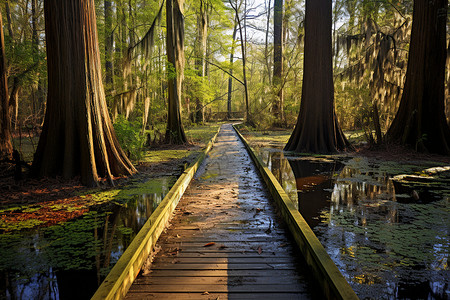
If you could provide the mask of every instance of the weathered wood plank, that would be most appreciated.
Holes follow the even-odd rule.
[[[246,276],[215,276],[193,277],[186,277],[176,276],[168,278],[167,277],[145,276],[135,280],[134,284],[138,285],[142,284],[147,285],[174,285],[174,290],[176,290],[176,285],[191,285],[196,284],[211,285],[215,285],[219,284],[223,285],[254,284],[260,285],[263,284],[279,284],[281,285],[286,284],[301,285],[300,280],[303,278],[299,276],[292,276],[264,277],[258,276],[254,277]]]
[[[162,269],[158,270],[154,270],[148,275],[143,275],[146,276],[173,277],[177,276],[182,277],[190,277],[221,276],[238,276],[267,277],[290,276],[294,276],[298,273],[294,270],[264,270],[263,272],[260,270],[179,270]]]
[[[281,270],[295,270],[299,268],[296,264],[288,263],[284,263],[280,264],[276,263],[262,263],[264,264],[256,263],[251,264],[245,263],[202,263],[198,264],[192,263],[185,264],[181,262],[176,264],[168,263],[160,264],[158,263],[153,265],[152,268],[154,270],[270,270],[274,269]]]
[[[288,255],[280,255],[272,253],[264,254],[258,254],[257,252],[253,253],[231,252],[218,251],[210,252],[198,252],[200,251],[188,252],[182,251],[177,254],[164,253],[157,258],[165,258],[169,259],[178,258],[218,258],[239,259],[243,258],[256,259],[254,258],[266,259],[275,258],[273,257],[284,259],[291,259],[292,261],[292,256]]]
[[[293,262],[292,258],[288,257],[284,257],[284,258],[276,256],[268,257],[239,257],[235,258],[229,257],[220,257],[222,258],[214,257],[182,257],[179,256],[175,257],[159,257],[155,259],[154,264],[267,264],[265,263],[274,264],[284,264]]]
[[[300,293],[304,291],[304,287],[299,285],[291,284],[263,284],[259,285],[255,284],[237,285],[228,285],[226,284],[220,285],[198,284],[186,285],[132,285],[129,291],[135,293],[139,292],[142,293],[152,293],[177,292],[200,293],[207,291],[210,293],[232,292],[241,293]]]
[[[251,294],[247,293],[204,293],[207,291],[200,293],[129,293],[125,299],[132,300],[156,299],[161,300],[194,300],[203,299],[208,300],[212,299],[225,300],[229,299],[238,300],[250,300],[255,299],[262,300],[260,299],[269,300],[295,300],[310,299],[309,295],[302,293],[286,293],[282,294],[278,293],[263,293],[265,294],[255,293]]]

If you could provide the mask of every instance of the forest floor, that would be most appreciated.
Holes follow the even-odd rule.
[[[96,205],[104,205],[112,201],[121,203],[126,201],[129,196],[146,192],[146,179],[167,176],[178,177],[190,163],[194,161],[202,149],[217,131],[218,123],[191,128],[186,131],[189,143],[185,145],[166,145],[154,146],[148,149],[144,149],[141,160],[134,163],[139,173],[128,178],[115,178],[115,187],[102,182],[99,188],[88,188],[81,185],[79,179],[67,180],[60,178],[42,178],[38,179],[29,177],[24,172],[24,180],[14,180],[14,165],[4,164],[0,166],[0,232],[7,232],[42,226],[49,226],[70,220],[81,216],[89,211],[89,207]],[[34,146],[28,144],[34,143],[32,139],[28,139],[29,143],[24,143],[22,156],[30,163]]]

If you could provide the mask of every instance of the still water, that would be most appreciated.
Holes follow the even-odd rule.
[[[115,204],[93,208],[85,215],[77,219],[55,226],[16,233],[5,233],[0,236],[0,299],[90,299],[100,284],[127,247],[175,182],[175,177],[152,179],[149,184],[152,188],[146,190],[146,194],[136,195],[125,203]]]
[[[396,195],[390,176],[405,172],[409,173],[422,170],[415,166],[399,166],[394,163],[383,163],[362,158],[332,159],[325,157],[285,157],[281,151],[276,149],[259,149],[261,157],[272,171],[324,246],[330,256],[361,299],[450,299],[450,274],[448,265],[450,249],[450,201],[448,194],[425,203],[419,203],[405,199],[405,195]]]

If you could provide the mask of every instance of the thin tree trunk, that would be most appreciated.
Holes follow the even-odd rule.
[[[201,83],[199,84],[198,95],[195,96],[196,109],[195,113],[196,115],[195,119],[196,123],[203,123],[205,115],[204,112],[204,106],[202,98],[200,95],[200,90],[202,86],[205,75],[205,57],[207,49],[207,33],[208,27],[207,4],[205,0],[200,0],[200,6],[199,11],[197,14],[197,39],[195,48],[196,54],[195,63],[197,75],[201,78]]]
[[[284,107],[283,94],[283,0],[275,0],[274,5],[274,58],[273,81],[273,86],[276,93],[272,106],[273,114],[275,118],[275,125],[281,126],[285,123],[284,116],[284,112],[283,105]]]
[[[167,143],[176,144],[184,144],[187,140],[184,131],[181,118],[181,89],[183,76],[184,62],[184,19],[181,8],[183,3],[182,0],[166,0],[166,19],[167,27],[166,31],[167,35],[166,40],[166,47],[168,63],[169,63],[168,70],[168,118],[165,138]]]
[[[21,90],[21,85],[19,77],[15,76],[17,77],[14,77],[13,85],[9,99],[10,110],[10,114],[11,114],[11,110],[14,114],[14,129],[17,130],[18,128],[18,111],[19,103],[18,105],[19,94]]]
[[[79,175],[83,184],[91,186],[98,184],[100,177],[106,178],[112,183],[113,176],[133,174],[136,170],[128,159],[118,143],[107,108],[102,80],[95,11],[94,0],[45,0],[44,7],[46,26],[48,80],[49,84],[48,88],[47,109],[43,129],[33,163],[33,171],[36,176],[62,176],[69,179]]]
[[[105,0],[104,3],[105,25],[105,77],[106,89],[107,93],[114,90],[114,82],[113,69],[114,71],[113,62],[114,58],[113,53],[113,48],[114,36],[112,30],[112,25],[113,11],[112,6],[110,0]]]
[[[269,44],[270,21],[271,1],[272,0],[268,0],[268,4],[266,8],[267,10],[267,20],[266,24],[265,43],[265,50],[264,52],[268,78],[269,82],[272,82],[271,69],[269,57],[269,52],[268,48]],[[265,75],[263,79],[265,83]]]
[[[232,3],[232,0],[230,0],[230,4],[231,4],[233,9],[235,12],[235,16],[239,30],[240,37],[241,43],[241,49],[243,69],[243,82],[244,88],[245,110],[245,118],[247,123],[249,124],[253,124],[251,116],[249,109],[249,100],[248,87],[246,73],[246,51],[244,33],[244,29],[241,20],[239,16],[239,10],[237,4],[236,5]],[[247,12],[244,9],[244,14]],[[246,3],[246,0],[244,0],[244,3]],[[244,16],[244,20],[245,20],[245,16]]]
[[[232,89],[233,77],[232,79],[233,72],[233,68],[232,68],[234,57],[234,53],[235,45],[237,30],[237,22],[235,18],[235,24],[233,29],[232,42],[232,46],[230,54],[230,69],[229,71],[230,75],[228,81],[227,105],[227,118],[231,120],[232,116],[231,114],[232,112]]]
[[[4,35],[3,30],[2,15],[0,9],[0,98],[1,102],[0,113],[0,157],[5,158],[10,158],[12,151],[12,146],[10,130],[10,121],[9,98],[7,80],[7,73],[6,64]]]
[[[398,111],[387,133],[387,141],[400,143],[412,147],[421,152],[430,152],[450,155],[450,129],[446,121],[445,112],[445,73],[446,51],[446,21],[448,0],[414,0],[413,20],[408,64],[404,88]]]
[[[332,15],[332,4],[331,0],[306,0],[305,30],[304,73],[302,91],[302,99],[297,124],[284,150],[300,152],[331,153],[348,148],[350,145],[344,135],[338,124],[334,107],[334,91],[332,71],[332,45],[331,37]]]
[[[7,24],[9,35],[11,39],[11,41],[14,37],[12,26],[11,13],[10,11],[9,0],[5,0],[5,6],[6,12]]]
[[[43,93],[43,81],[39,73],[35,75],[39,77],[37,84],[37,86],[33,85],[33,99],[35,110],[34,112],[35,116],[35,123],[40,125],[42,123],[44,115],[44,103],[45,101]],[[32,8],[32,51],[34,64],[39,64],[39,49],[40,43],[37,22],[38,24],[38,11],[39,7],[38,4],[38,0],[31,0]]]

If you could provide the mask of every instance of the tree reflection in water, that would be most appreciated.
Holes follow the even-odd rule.
[[[157,185],[158,189],[153,193],[137,195],[125,203],[120,203],[94,208],[82,217],[60,225],[16,233],[5,233],[0,236],[0,299],[90,299],[101,282],[131,242],[137,233],[162,200],[174,182],[174,178],[170,177],[162,179]]]
[[[274,149],[261,149],[261,156],[294,202],[298,204],[299,210],[318,237],[335,263],[350,283],[361,299],[448,299],[450,292],[449,288],[450,276],[448,269],[449,247],[450,202],[448,198],[425,204],[421,203],[397,203],[394,187],[389,178],[392,174],[380,171],[379,162],[371,162],[358,158],[342,163],[329,158],[291,157],[285,159],[281,151]]]

